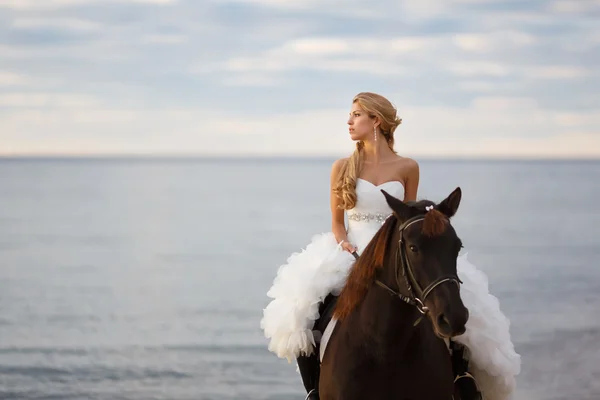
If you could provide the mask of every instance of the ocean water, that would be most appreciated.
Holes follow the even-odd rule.
[[[290,254],[306,246],[314,234],[329,230],[329,170],[332,160],[290,159],[251,160],[211,159],[38,159],[5,159],[0,161],[0,399],[195,399],[304,399],[303,387],[294,366],[268,352],[259,324],[268,289],[278,268]],[[454,222],[472,262],[489,275],[491,290],[512,322],[511,331],[517,350],[524,359],[516,399],[600,399],[600,207],[600,161],[446,161],[422,160],[419,196],[439,201],[459,185],[463,190],[463,201]]]

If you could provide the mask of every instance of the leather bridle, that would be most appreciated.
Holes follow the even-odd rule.
[[[423,289],[416,278],[413,268],[407,255],[406,244],[404,237],[404,231],[410,226],[415,223],[425,219],[425,215],[419,215],[409,219],[399,226],[400,237],[396,251],[395,274],[398,290],[393,289],[377,279],[375,283],[406,303],[415,306],[420,313],[424,316],[429,312],[429,308],[425,306],[424,302],[434,289],[443,284],[448,282],[453,283],[459,286],[463,282],[454,274],[439,277]],[[408,291],[408,296],[398,292],[401,286],[400,277],[398,272],[398,268],[402,268],[402,275],[404,279],[404,283]],[[358,255],[355,251],[354,256],[358,259]]]

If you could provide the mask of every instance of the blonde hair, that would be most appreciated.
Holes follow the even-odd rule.
[[[361,92],[354,97],[352,104],[356,103],[372,118],[379,117],[380,123],[379,128],[387,143],[390,149],[395,152],[394,147],[394,133],[396,129],[402,122],[401,118],[397,118],[397,110],[388,99],[378,94],[367,92]],[[356,194],[355,189],[357,180],[362,168],[364,143],[361,141],[356,142],[356,149],[345,163],[341,167],[337,180],[333,190],[340,200],[339,208],[346,209],[350,209],[354,207],[356,203]]]

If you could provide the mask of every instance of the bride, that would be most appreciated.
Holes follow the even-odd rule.
[[[391,212],[380,189],[406,202],[416,200],[419,182],[419,167],[417,162],[409,158],[399,156],[394,149],[394,132],[401,122],[394,107],[386,98],[374,93],[360,93],[354,97],[348,121],[350,138],[356,142],[356,149],[351,156],[334,162],[331,173],[331,204],[332,226],[331,232],[316,235],[304,250],[289,257],[286,263],[279,268],[273,284],[267,294],[272,300],[264,310],[261,327],[269,341],[269,350],[281,358],[296,360],[309,399],[318,399],[319,355],[316,351],[316,342],[323,332],[312,331],[319,316],[319,308],[328,296],[339,294],[354,260],[353,252],[361,253]],[[454,340],[464,346],[468,355],[470,370],[486,400],[509,399],[515,388],[515,378],[520,372],[521,357],[515,352],[509,331],[509,321],[500,309],[496,298],[488,292],[487,277],[461,255],[457,264],[459,277],[462,281],[461,296],[470,313],[466,332]],[[348,220],[348,230],[344,221],[345,215]]]

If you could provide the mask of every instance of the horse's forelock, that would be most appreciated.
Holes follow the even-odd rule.
[[[433,202],[428,200],[422,200],[409,203],[413,208],[424,214],[425,217],[422,226],[421,233],[429,237],[438,236],[443,234],[449,224],[449,219],[443,213],[436,209],[427,210],[428,207],[435,206],[437,205]]]
[[[427,236],[431,237],[434,236],[438,236],[444,233],[449,223],[448,218],[442,213],[436,209],[432,209],[426,213],[422,228],[422,233]]]

